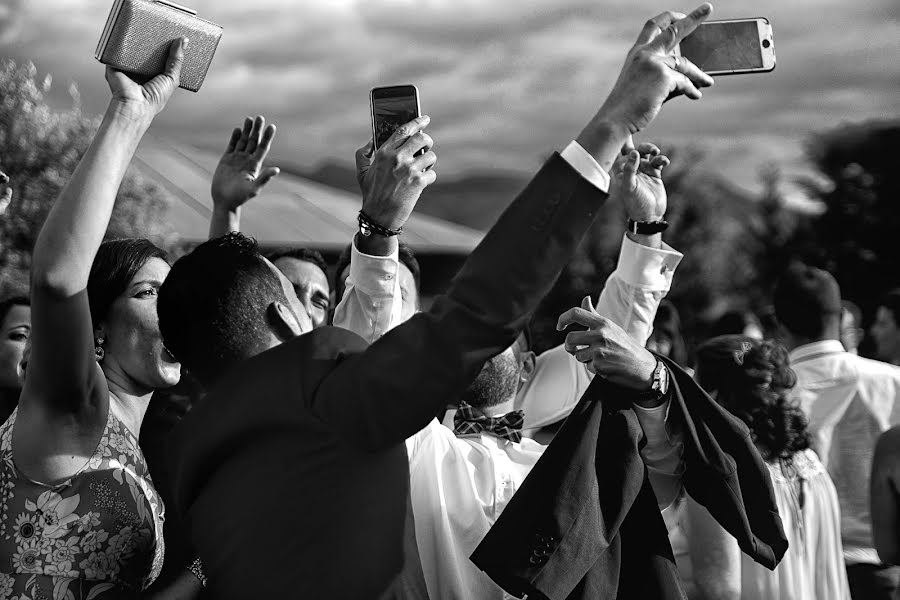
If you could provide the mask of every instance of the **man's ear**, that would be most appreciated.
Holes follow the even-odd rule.
[[[303,333],[301,326],[296,316],[287,306],[279,302],[273,302],[269,304],[267,311],[267,319],[274,334],[283,341],[299,336]]]
[[[536,354],[532,351],[528,351],[521,354],[520,363],[521,364],[519,378],[520,376],[520,385],[528,381],[533,374],[536,367]]]

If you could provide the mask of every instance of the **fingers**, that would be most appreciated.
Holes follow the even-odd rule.
[[[583,299],[581,305],[582,308],[588,311],[596,314],[596,310],[592,302],[590,295],[586,295]]]
[[[429,169],[429,170],[422,172],[419,178],[419,182],[422,188],[426,187],[434,183],[437,177],[436,173],[433,169]]]
[[[396,149],[403,145],[406,140],[426,127],[430,122],[430,117],[423,115],[399,127],[391,136],[385,144],[383,144],[382,148]]]
[[[261,162],[264,161],[271,147],[278,128],[273,124],[269,124],[264,129],[261,140],[255,152],[257,160]]]
[[[635,150],[630,152],[628,156],[626,156],[622,166],[622,175],[624,187],[627,190],[634,190],[637,186],[636,176],[640,162],[640,154]]]
[[[180,75],[184,62],[184,53],[189,44],[189,38],[179,38],[170,45],[168,57],[163,75],[172,79],[176,87],[180,84]]]
[[[654,39],[668,27],[674,21],[685,17],[685,14],[667,11],[648,20],[645,24],[636,41],[636,45],[643,45],[648,43]]]
[[[556,327],[557,331],[562,331],[572,324],[576,324],[590,328],[594,328],[602,326],[605,322],[604,318],[592,312],[590,312],[580,307],[576,307],[568,310],[560,316]]]
[[[253,125],[253,121],[250,117],[246,117],[244,122],[240,137],[235,146],[235,151],[240,152],[245,151],[248,143]]]
[[[356,150],[355,159],[358,176],[366,172],[371,165],[373,156],[374,141],[369,139],[369,142]]]
[[[635,148],[632,135],[628,135],[620,151],[620,155],[624,156],[628,154],[632,150]]]
[[[645,142],[638,145],[636,149],[641,155],[642,157],[647,155],[654,156],[659,155],[661,151],[660,151],[659,147],[652,143]]]
[[[705,2],[684,18],[673,20],[670,24],[663,28],[662,33],[654,38],[648,43],[656,48],[671,51],[683,39],[695,30],[711,14],[713,9],[711,4]]]
[[[437,154],[433,151],[430,150],[420,156],[415,158],[412,165],[413,170],[420,171],[424,171],[432,169],[437,160]]]
[[[676,78],[676,89],[670,97],[674,97],[678,95],[684,95],[693,100],[698,100],[702,98],[702,94],[700,91],[688,77],[679,74]]]
[[[247,144],[246,148],[246,152],[250,154],[255,153],[260,143],[261,133],[265,125],[265,120],[263,116],[259,115],[254,120]]]
[[[584,349],[586,346],[590,346],[599,340],[596,332],[588,330],[586,331],[576,331],[568,333],[565,339],[564,346],[565,350],[570,354]]]
[[[433,140],[430,135],[420,130],[408,138],[399,149],[401,152],[405,152],[413,155],[423,149],[427,152],[430,151],[434,144]]]
[[[234,152],[237,144],[241,137],[242,130],[239,128],[235,128],[232,133],[225,152],[230,153]]]
[[[4,185],[8,183],[9,182],[9,178],[4,172],[0,171],[0,185]]]
[[[277,167],[268,167],[263,170],[259,176],[256,181],[256,185],[257,189],[264,187],[271,179],[275,177],[280,173],[280,169]]]
[[[670,162],[669,158],[663,155],[659,155],[653,157],[650,161],[650,166],[654,169],[660,171],[669,166]]]
[[[714,83],[713,78],[704,72],[687,58],[683,57],[673,57],[674,61],[673,69],[685,76],[697,87],[711,87]]]

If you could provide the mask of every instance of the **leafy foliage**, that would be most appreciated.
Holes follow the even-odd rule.
[[[0,222],[0,293],[27,289],[33,246],[41,226],[53,204],[87,148],[100,121],[82,114],[77,90],[73,85],[69,90],[73,105],[67,110],[53,110],[46,100],[51,86],[50,77],[38,82],[37,68],[31,63],[20,66],[10,60],[1,60],[0,69],[0,167],[10,178],[14,193],[12,202]],[[167,207],[167,195],[155,184],[131,168],[120,189],[107,234],[108,238],[139,236],[148,237],[165,247],[169,232],[163,218]]]

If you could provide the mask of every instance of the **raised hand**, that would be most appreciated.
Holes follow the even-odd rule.
[[[164,71],[144,83],[140,83],[137,77],[109,67],[106,68],[106,78],[118,111],[125,116],[138,120],[150,120],[163,109],[179,84],[181,71],[184,61],[184,52],[190,41],[186,38],[180,38],[172,42]]]
[[[397,229],[403,226],[414,208],[423,190],[435,181],[436,175],[433,167],[438,157],[433,150],[433,139],[423,130],[430,122],[429,116],[422,116],[403,125],[376,151],[372,151],[373,145],[371,141],[356,152],[357,176],[363,196],[363,211],[380,225],[390,229]],[[416,156],[423,149],[423,154]]]
[[[627,149],[616,160],[611,171],[610,198],[616,198],[622,202],[628,217],[636,221],[658,221],[664,217],[667,207],[667,194],[661,177],[663,169],[670,164],[669,159],[660,153],[659,148],[653,144],[645,143],[640,145],[635,149]]]
[[[243,127],[234,129],[225,152],[220,159],[212,179],[211,192],[215,211],[234,212],[248,200],[258,195],[259,191],[274,177],[281,171],[276,167],[263,168],[263,164],[272,144],[277,128],[272,124],[266,125],[264,116],[257,116],[255,120],[245,119]]]
[[[656,366],[656,358],[620,327],[609,319],[597,314],[589,297],[584,298],[581,307],[572,308],[561,315],[557,324],[557,330],[561,331],[574,324],[587,327],[587,331],[575,331],[567,334],[564,348],[580,362],[585,363],[589,371],[613,383],[639,391],[650,390],[654,370]]]
[[[676,57],[672,53],[679,42],[696,29],[712,12],[712,5],[704,3],[689,15],[671,12],[663,13],[647,22],[627,55],[621,73],[600,112],[607,112],[609,117],[625,125],[632,134],[642,130],[655,118],[664,102],[670,98],[682,94],[692,99],[699,99],[703,96],[698,88],[711,86],[714,80],[685,57]]]

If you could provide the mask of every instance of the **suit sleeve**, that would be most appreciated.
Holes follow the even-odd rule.
[[[313,410],[350,440],[369,447],[382,447],[401,442],[425,426],[446,404],[452,404],[480,370],[484,362],[510,346],[562,271],[590,226],[606,196],[556,153],[507,209],[466,261],[445,295],[437,297],[432,308],[387,333],[364,352],[346,358],[324,378],[313,395]]]

